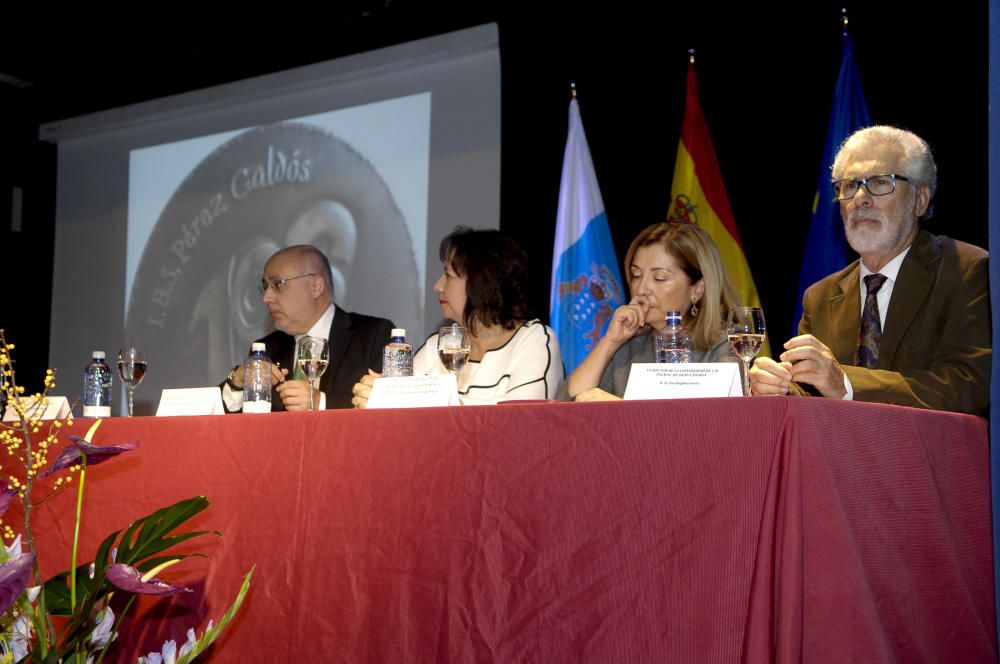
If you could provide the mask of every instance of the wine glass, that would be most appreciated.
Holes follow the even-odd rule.
[[[455,322],[454,324],[440,328],[437,343],[439,357],[446,370],[456,375],[463,369],[469,358],[471,351],[471,338],[466,328]]]
[[[117,360],[118,375],[127,389],[127,398],[128,416],[133,417],[134,395],[134,390],[142,381],[146,372],[148,363],[144,352],[133,347],[118,351]]]
[[[297,357],[298,368],[308,381],[310,385],[309,396],[309,410],[316,410],[318,404],[314,404],[314,392],[319,386],[319,380],[329,363],[329,346],[327,340],[319,337],[304,336],[298,340]]]
[[[730,310],[727,323],[727,329],[729,341],[735,352],[740,358],[744,364],[743,379],[743,390],[744,396],[750,396],[749,372],[751,361],[759,352],[764,342],[765,336],[765,323],[762,309],[758,307],[737,307]]]

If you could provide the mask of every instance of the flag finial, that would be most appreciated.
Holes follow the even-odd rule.
[[[690,65],[695,63],[695,49],[694,48],[688,50],[689,60]]]
[[[844,32],[844,34],[846,37],[849,20],[847,11],[848,12],[847,8],[842,8],[841,13],[841,17],[842,25]]]
[[[577,98],[577,92],[576,85],[575,81],[571,81],[570,84],[570,92],[572,100]]]

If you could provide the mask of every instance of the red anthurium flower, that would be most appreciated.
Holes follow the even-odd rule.
[[[69,435],[72,444],[65,447],[51,467],[39,477],[46,477],[60,470],[77,463],[82,456],[86,455],[88,466],[96,465],[126,451],[134,449],[138,446],[138,441],[131,441],[115,445],[101,446],[94,445],[75,435]]]
[[[113,564],[107,568],[105,574],[108,581],[118,588],[131,593],[146,595],[159,595],[163,596],[177,594],[192,591],[186,587],[172,585],[160,579],[154,578],[144,581],[142,572],[133,566],[122,564]]]
[[[31,569],[36,556],[36,552],[28,552],[11,557],[8,561],[0,565],[0,614],[5,614],[15,602],[27,586],[30,578]]]

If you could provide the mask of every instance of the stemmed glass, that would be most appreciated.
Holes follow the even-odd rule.
[[[449,372],[456,375],[463,369],[467,362],[471,352],[471,338],[466,328],[455,322],[454,324],[440,328],[437,343],[439,357],[442,363]]]
[[[764,342],[766,330],[762,309],[757,307],[737,307],[730,310],[727,323],[727,329],[729,341],[737,355],[742,361],[744,366],[743,377],[743,390],[744,396],[750,396],[749,371],[751,362],[759,352]]]
[[[148,364],[145,353],[133,347],[118,351],[117,360],[118,375],[127,389],[127,398],[128,416],[133,417],[134,395],[134,390],[142,381],[146,372]]]
[[[309,410],[316,410],[317,404],[314,403],[314,391],[319,387],[319,380],[329,363],[329,347],[326,339],[308,336],[304,336],[298,341],[297,352],[298,368],[310,383],[309,398]]]

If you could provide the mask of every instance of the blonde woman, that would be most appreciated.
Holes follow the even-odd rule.
[[[632,300],[616,310],[605,334],[560,388],[556,398],[589,401],[620,399],[625,391],[632,363],[655,363],[654,333],[664,328],[667,311],[681,311],[683,324],[693,336],[692,362],[740,362],[729,344],[724,322],[730,308],[739,306],[734,290],[724,270],[717,247],[707,232],[693,224],[669,222],[655,224],[642,231],[631,244],[623,262]]]

